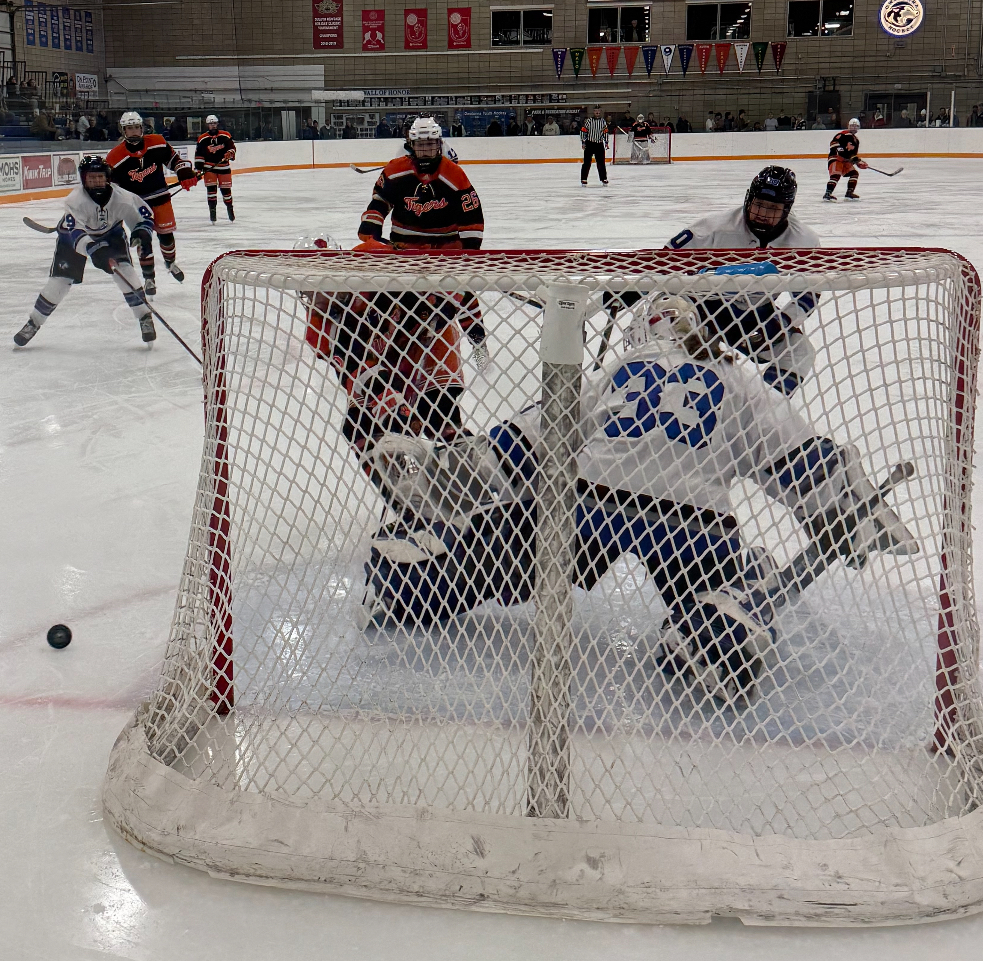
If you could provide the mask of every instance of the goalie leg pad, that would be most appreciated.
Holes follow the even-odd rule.
[[[716,701],[736,709],[742,709],[754,699],[763,666],[763,658],[774,642],[774,632],[764,621],[767,616],[754,609],[748,600],[735,591],[726,590],[704,593],[693,600],[675,605],[664,625],[656,662],[665,675],[683,677]]]

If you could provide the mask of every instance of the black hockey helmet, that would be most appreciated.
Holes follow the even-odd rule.
[[[80,183],[87,194],[100,206],[105,206],[111,196],[112,190],[110,179],[111,169],[104,157],[85,155],[79,165],[78,170]],[[105,183],[98,186],[89,186],[88,177],[92,174],[103,174],[105,178]]]
[[[779,235],[784,229],[796,197],[797,185],[795,174],[791,169],[775,165],[771,165],[760,171],[753,179],[746,193],[744,204],[744,212],[745,220],[750,230],[762,239],[769,240]],[[779,223],[772,225],[765,225],[752,221],[749,215],[750,208],[755,199],[783,204],[784,211]]]

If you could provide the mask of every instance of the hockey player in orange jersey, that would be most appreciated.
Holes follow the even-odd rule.
[[[844,198],[851,200],[860,200],[855,190],[859,177],[858,169],[866,169],[869,165],[859,157],[859,139],[857,135],[860,128],[859,120],[851,119],[846,129],[835,135],[831,142],[828,159],[829,179],[823,201],[835,201],[834,190],[839,180],[844,176],[848,177],[847,190]]]
[[[220,188],[229,221],[235,221],[232,193],[232,183],[230,162],[235,159],[236,147],[234,140],[228,131],[220,129],[218,116],[211,114],[206,119],[206,131],[198,138],[195,154],[195,169],[205,182],[210,221],[214,224],[217,218],[217,193]]]

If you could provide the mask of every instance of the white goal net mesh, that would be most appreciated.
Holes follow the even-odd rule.
[[[226,254],[211,267],[203,288],[206,436],[189,547],[159,685],[115,746],[104,797],[109,821],[142,847],[228,877],[496,910],[643,920],[701,920],[716,912],[762,921],[869,922],[958,913],[983,900],[978,807],[982,794],[978,629],[971,566],[970,495],[979,303],[976,271],[948,252],[879,250],[377,254],[257,251]],[[788,399],[771,385],[761,339],[786,337],[795,306],[816,360]],[[900,525],[892,541],[881,527],[861,560],[829,533],[832,516],[848,544],[883,509]],[[661,357],[656,315],[700,327],[704,352],[674,342]],[[718,267],[768,259],[777,273],[720,275]],[[574,335],[540,334],[572,316]]]
[[[672,133],[669,127],[651,128],[647,139],[636,138],[632,131],[620,128],[615,129],[612,138],[612,162],[616,164],[628,164],[671,163]]]

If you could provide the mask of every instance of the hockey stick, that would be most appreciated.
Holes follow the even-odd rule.
[[[58,228],[57,226],[46,226],[39,223],[26,216],[23,219],[23,223],[30,228],[41,233],[48,234],[56,232]]]
[[[521,304],[531,306],[537,309],[543,309],[545,305],[539,300],[509,291],[504,291],[505,295]]]
[[[131,292],[139,294],[143,303],[147,306],[153,316],[162,323],[162,324],[193,358],[201,367],[202,361],[179,335],[150,303],[142,289],[133,287],[113,262],[112,265],[112,273],[116,276],[121,279]]]
[[[364,174],[378,171],[384,169],[385,165],[366,167],[361,167],[353,163],[349,165],[351,169],[360,174]]]
[[[895,176],[904,170],[904,167],[898,167],[895,171],[891,172],[884,171],[872,166],[868,164],[867,169],[883,175],[889,177]]]

